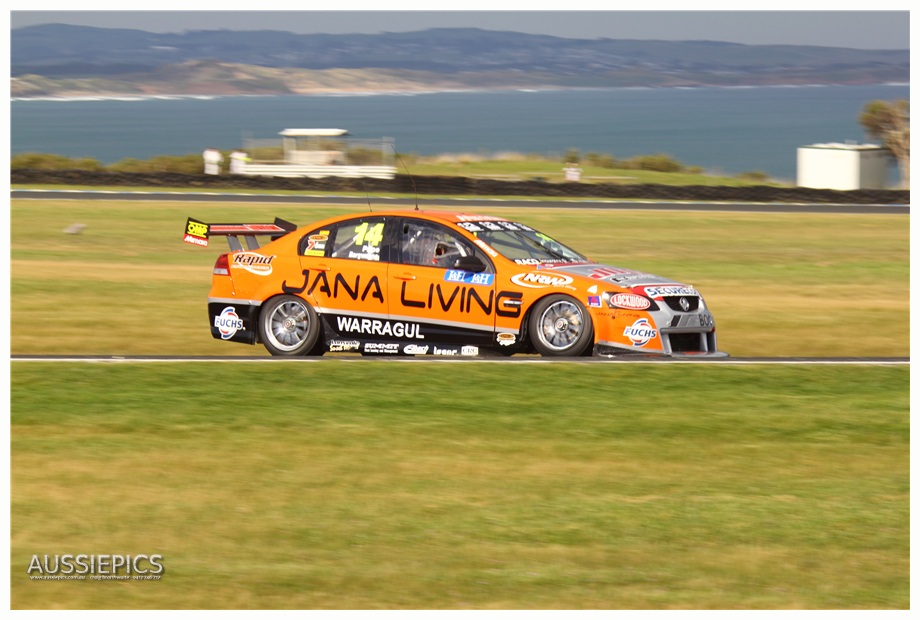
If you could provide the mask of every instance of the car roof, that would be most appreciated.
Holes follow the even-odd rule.
[[[364,216],[391,217],[406,217],[445,222],[454,224],[471,221],[508,221],[507,218],[496,216],[468,213],[448,211],[402,210],[391,209],[387,210],[360,212],[339,215],[323,221],[329,223],[336,222]],[[313,222],[306,226],[314,226]]]

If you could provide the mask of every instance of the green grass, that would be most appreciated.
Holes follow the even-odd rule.
[[[564,163],[539,157],[513,157],[490,159],[472,155],[458,155],[418,158],[408,166],[412,174],[418,176],[458,176],[476,178],[491,178],[520,181],[538,179],[556,183],[565,181]],[[607,168],[582,164],[582,183],[638,184],[731,186],[780,185],[774,181],[752,180],[741,178],[691,172],[660,172],[648,170]]]
[[[476,207],[469,210],[520,219],[601,262],[647,271],[698,286],[716,317],[720,348],[736,356],[909,356],[909,216],[883,215],[791,214],[615,211],[611,210]],[[205,307],[214,260],[227,246],[219,239],[207,250],[181,242],[181,234],[188,215],[207,221],[271,221],[276,215],[303,225],[329,215],[360,212],[361,207],[76,200],[16,200],[11,204],[11,351],[15,354],[157,354],[242,355],[265,354],[262,348],[216,341],[209,336]],[[69,235],[61,232],[76,221],[87,225],[81,235]]]
[[[506,152],[488,155],[459,153],[424,156],[404,153],[394,164],[400,174],[407,173],[416,176],[452,176],[478,178],[490,178],[521,181],[539,179],[554,183],[565,182],[564,161],[542,155]],[[687,167],[667,155],[655,156],[639,156],[638,160],[659,157],[685,170],[677,172],[635,169],[631,167],[613,168],[590,164],[586,156],[581,164],[583,183],[642,184],[722,186],[789,185],[772,179],[748,178],[744,175],[730,176],[700,172],[698,168]],[[126,160],[108,167],[115,171],[126,162],[130,162],[130,170],[154,172],[166,169],[194,174],[200,173],[200,155],[192,154],[180,156],[163,156],[146,161]],[[17,167],[55,170],[81,168],[90,163],[90,168],[103,166],[93,160],[73,160],[59,155],[30,153],[14,156],[12,164]],[[61,188],[54,185],[23,185],[16,188],[34,187]]]
[[[61,364],[14,362],[11,369],[11,605],[13,609],[293,608],[340,609],[908,609],[910,578],[909,368],[903,367],[654,365],[353,363],[343,360],[317,364]],[[161,581],[122,583],[29,581],[26,570],[33,554],[162,554],[166,572]]]

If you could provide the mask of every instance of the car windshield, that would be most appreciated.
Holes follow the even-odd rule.
[[[562,263],[585,262],[587,258],[548,236],[524,224],[499,220],[476,220],[457,223],[478,238],[506,257],[520,264]]]

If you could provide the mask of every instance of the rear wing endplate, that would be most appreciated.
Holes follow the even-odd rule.
[[[273,223],[216,223],[208,224],[191,218],[187,218],[184,241],[191,244],[207,247],[211,236],[225,236],[230,246],[231,251],[242,251],[244,239],[247,250],[257,250],[260,246],[257,237],[268,237],[272,240],[279,238],[297,229],[298,225],[276,217]]]

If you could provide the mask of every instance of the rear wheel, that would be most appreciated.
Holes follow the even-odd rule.
[[[534,307],[529,320],[530,339],[537,352],[544,356],[578,356],[584,354],[593,342],[593,323],[586,309],[578,300],[566,295],[556,294],[540,300]]]
[[[272,299],[263,306],[259,320],[259,335],[264,346],[274,356],[299,356],[317,353],[317,348],[321,353],[321,348],[317,346],[321,330],[318,318],[312,307],[301,298],[290,295],[283,295]]]

